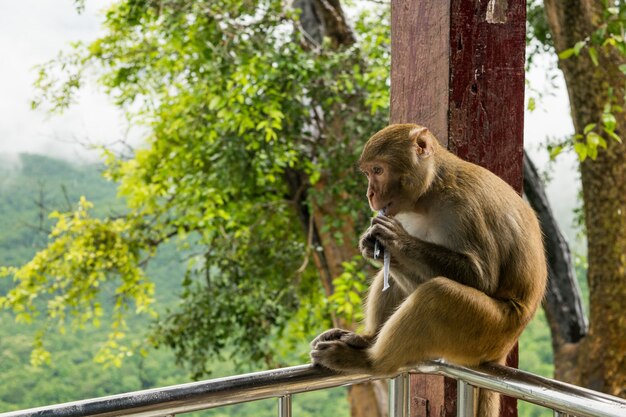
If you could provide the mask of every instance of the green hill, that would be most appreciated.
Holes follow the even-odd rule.
[[[121,368],[107,367],[94,363],[93,358],[99,343],[105,342],[108,329],[104,323],[100,328],[64,334],[54,333],[45,339],[54,359],[50,365],[37,368],[31,366],[29,360],[35,326],[16,324],[8,313],[0,313],[0,412],[189,382],[188,372],[176,365],[173,353],[168,350],[150,350],[146,357],[136,354],[126,359]],[[109,215],[124,211],[124,203],[116,198],[116,187],[101,176],[102,165],[77,165],[39,155],[24,154],[17,158],[0,155],[0,265],[18,265],[29,260],[38,250],[45,246],[51,222],[47,218],[48,213],[54,210],[66,211],[83,196],[94,203],[96,215]],[[148,274],[156,283],[156,310],[162,311],[176,304],[184,272],[184,263],[174,244],[170,243],[161,249],[148,268]],[[298,396],[294,403],[294,412],[306,416],[320,415],[347,416],[347,407],[344,388]],[[195,414],[215,416],[249,415],[260,416],[274,416],[276,412],[276,401],[268,400],[260,402],[223,408]],[[140,341],[150,323],[149,319],[142,317],[130,317],[129,324]],[[214,377],[238,373],[231,364],[225,361],[213,365]],[[5,292],[11,285],[10,279],[0,279],[0,291]]]
[[[16,324],[8,313],[0,314],[0,411],[4,411],[74,400],[187,381],[186,373],[174,365],[172,355],[167,351],[154,352],[146,358],[136,355],[132,357],[119,369],[111,367],[105,369],[91,360],[99,342],[104,341],[108,330],[105,326],[77,333],[51,334],[47,343],[53,355],[52,365],[39,368],[30,367],[29,360],[35,326]],[[16,159],[0,156],[0,265],[18,265],[28,260],[46,244],[48,231],[51,224],[47,217],[52,210],[68,210],[83,195],[95,203],[98,215],[123,210],[123,204],[115,198],[115,185],[104,180],[100,174],[102,167],[95,165],[76,165],[43,156],[25,154]],[[4,292],[12,285],[9,279],[1,279],[0,290]]]

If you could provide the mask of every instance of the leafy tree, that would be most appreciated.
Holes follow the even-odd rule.
[[[123,366],[119,368],[110,363],[95,367],[93,360],[94,347],[105,341],[111,318],[104,316],[100,327],[90,327],[74,332],[52,332],[46,336],[45,344],[54,359],[48,366],[30,366],[31,345],[36,327],[15,323],[10,313],[0,311],[0,371],[3,376],[0,386],[0,412],[22,409],[188,382],[189,374],[174,362],[174,353],[169,349],[156,350],[145,347],[150,352],[145,356],[136,351],[124,359]],[[97,209],[93,213],[96,217],[123,208],[123,202],[115,199],[116,185],[103,179],[101,164],[75,165],[43,156],[19,155],[19,162],[0,166],[0,258],[0,264],[19,264],[28,261],[46,242],[51,220],[46,220],[46,214],[52,210],[62,210],[85,194]],[[184,253],[176,252],[176,242],[160,245],[158,252],[144,271],[155,284],[155,310],[164,311],[177,301],[184,273]],[[307,396],[297,395],[293,405],[300,415],[312,416],[321,415],[346,416],[349,412],[344,389],[318,391]],[[276,416],[275,401],[261,401],[238,406],[217,409],[200,413],[191,413],[190,417],[238,415]],[[128,333],[145,334],[145,328],[152,319],[144,315],[127,315]],[[230,375],[237,372],[232,361],[216,361],[208,365],[216,377]],[[11,286],[10,280],[1,280],[0,293],[5,293]],[[108,303],[105,298],[102,305],[105,310]],[[297,363],[297,358],[290,359],[291,363]]]
[[[208,359],[228,355],[243,362],[262,361],[271,366],[281,363],[273,339],[301,341],[331,321],[348,327],[357,316],[362,276],[354,277],[366,266],[355,252],[355,237],[370,214],[359,199],[346,197],[365,187],[352,167],[365,137],[385,123],[388,106],[389,10],[371,3],[349,27],[339,0],[297,0],[292,9],[279,0],[122,0],[107,10],[103,36],[89,44],[81,44],[39,69],[40,95],[32,104],[60,111],[72,104],[86,74],[93,72],[132,121],[150,128],[145,147],[126,157],[104,150],[107,177],[119,184],[119,194],[127,200],[127,213],[102,219],[90,215],[90,203],[84,199],[73,212],[55,214],[57,221],[47,248],[24,266],[3,268],[2,273],[17,280],[13,289],[0,299],[0,306],[13,310],[21,321],[46,316],[49,325],[94,325],[106,307],[101,298],[113,294],[113,330],[98,358],[114,361],[125,355],[125,315],[128,309],[149,312],[153,289],[144,267],[159,246],[173,238],[190,257],[179,307],[158,319],[151,335],[154,344],[171,346],[197,377],[208,372]],[[531,34],[543,48],[559,52],[572,102],[577,136],[553,147],[553,154],[570,147],[581,155],[589,249],[591,305],[591,330],[577,352],[579,358],[602,357],[599,361],[580,361],[581,381],[617,394],[622,386],[624,313],[619,306],[624,295],[625,201],[624,148],[618,143],[624,128],[623,112],[624,1],[610,1],[546,0],[545,7],[530,1]],[[355,415],[367,410],[373,395],[354,394]],[[42,332],[33,359],[47,360]],[[330,295],[333,308],[323,302]],[[561,349],[555,358],[565,358]]]
[[[626,118],[623,110],[626,99],[626,38],[624,34],[626,25],[626,2],[622,0],[545,0],[542,5],[538,0],[530,2],[530,33],[539,48],[559,55],[559,67],[563,72],[567,86],[576,134],[561,143],[550,144],[553,157],[564,149],[573,149],[579,155],[582,184],[584,224],[587,238],[588,262],[587,276],[590,295],[589,333],[572,336],[553,331],[557,377],[619,396],[626,396],[626,345],[624,337],[626,330],[626,310],[623,305],[626,294],[626,197],[626,148],[621,144],[626,127]],[[562,327],[559,323],[551,323],[553,330]]]
[[[93,73],[133,123],[149,127],[146,146],[125,157],[103,149],[107,177],[119,184],[118,191],[128,204],[125,214],[100,218],[91,215],[91,203],[82,198],[74,211],[52,214],[56,221],[47,247],[25,265],[3,268],[0,272],[17,283],[0,301],[0,306],[13,310],[19,321],[30,322],[36,317],[48,319],[40,331],[32,361],[48,361],[44,333],[50,327],[97,325],[102,315],[109,314],[103,298],[112,298],[113,327],[98,360],[116,362],[127,354],[126,311],[151,312],[153,285],[144,268],[159,246],[173,238],[190,255],[180,306],[159,319],[150,335],[154,344],[171,346],[197,377],[209,372],[207,361],[226,354],[242,362],[261,361],[273,367],[281,361],[272,342],[278,335],[298,342],[333,322],[349,327],[358,313],[361,285],[350,280],[365,264],[356,254],[355,237],[370,215],[362,199],[346,198],[365,187],[353,166],[364,140],[386,122],[388,105],[389,24],[386,8],[371,7],[357,15],[353,29],[348,26],[339,1],[297,1],[293,9],[280,0],[239,0],[199,1],[177,0],[122,0],[107,9],[102,37],[88,44],[80,43],[40,69],[37,84],[41,93],[32,104],[60,111],[71,105],[86,76]],[[332,313],[323,300],[334,293]],[[366,408],[371,394],[354,403]]]

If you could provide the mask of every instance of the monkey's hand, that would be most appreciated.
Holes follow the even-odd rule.
[[[371,226],[361,237],[359,243],[359,248],[363,257],[366,259],[375,259],[374,255],[375,249],[376,239],[371,232],[373,231]]]
[[[399,222],[393,218],[384,216],[379,216],[372,219],[372,224],[365,234],[380,242],[384,249],[390,251],[392,258],[397,248],[403,246],[403,242],[412,238]]]

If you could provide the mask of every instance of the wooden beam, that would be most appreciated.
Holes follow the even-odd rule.
[[[391,34],[391,123],[413,122],[429,127],[445,146],[463,158],[483,166],[500,176],[522,193],[525,33],[525,0],[391,0],[392,21]],[[456,383],[439,377],[417,376],[412,382],[413,388],[412,416],[456,416]],[[508,399],[503,404],[501,416],[517,417],[516,400]],[[517,367],[517,349],[514,350],[507,365]]]
[[[448,98],[450,61],[449,45],[450,15],[450,0],[425,1],[405,0],[392,0],[391,5],[391,118],[392,123],[419,123],[428,127],[443,144],[447,146],[448,134],[448,112],[449,102]]]
[[[449,149],[465,159],[483,166],[500,176],[522,194],[524,101],[525,25],[526,13],[525,0],[497,0],[483,1],[451,0],[450,48],[449,121]],[[499,21],[490,24],[489,11],[492,7],[503,12]]]

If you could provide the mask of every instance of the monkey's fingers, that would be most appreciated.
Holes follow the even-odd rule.
[[[376,243],[376,239],[372,236],[366,236],[360,240],[359,244],[359,248],[364,258],[369,259],[375,259],[374,255]]]
[[[375,259],[374,253],[376,250],[376,245],[372,239],[372,241],[368,240],[369,241],[361,241],[359,245],[359,249],[361,250],[361,256],[362,254],[365,259]]]
[[[314,350],[312,350],[312,356],[315,352],[315,355],[321,355],[320,351],[331,349],[335,347],[340,344],[343,344],[343,342],[339,340],[329,340],[331,341],[327,341],[319,342]]]
[[[366,259],[371,259],[375,260],[377,259],[374,253],[375,253],[374,249],[368,248],[362,248],[361,251],[362,257]]]
[[[343,342],[337,340],[318,343],[317,347],[310,352],[310,356],[313,364],[318,365],[335,370],[341,370],[341,365],[338,360],[343,354],[351,349]]]
[[[380,242],[384,248],[389,248],[392,243],[396,240],[398,236],[397,231],[387,225],[377,224],[372,227],[372,235],[376,237]]]
[[[332,351],[335,350],[336,345],[344,343],[337,340],[332,341],[321,341],[316,343],[315,347],[311,350],[310,355],[311,360],[314,365],[319,365],[333,369],[332,367],[328,366],[329,358],[333,355]]]
[[[399,222],[395,219],[390,217],[380,216],[375,218],[372,221],[372,226],[378,225],[382,225],[390,229],[403,230],[403,229]]]

